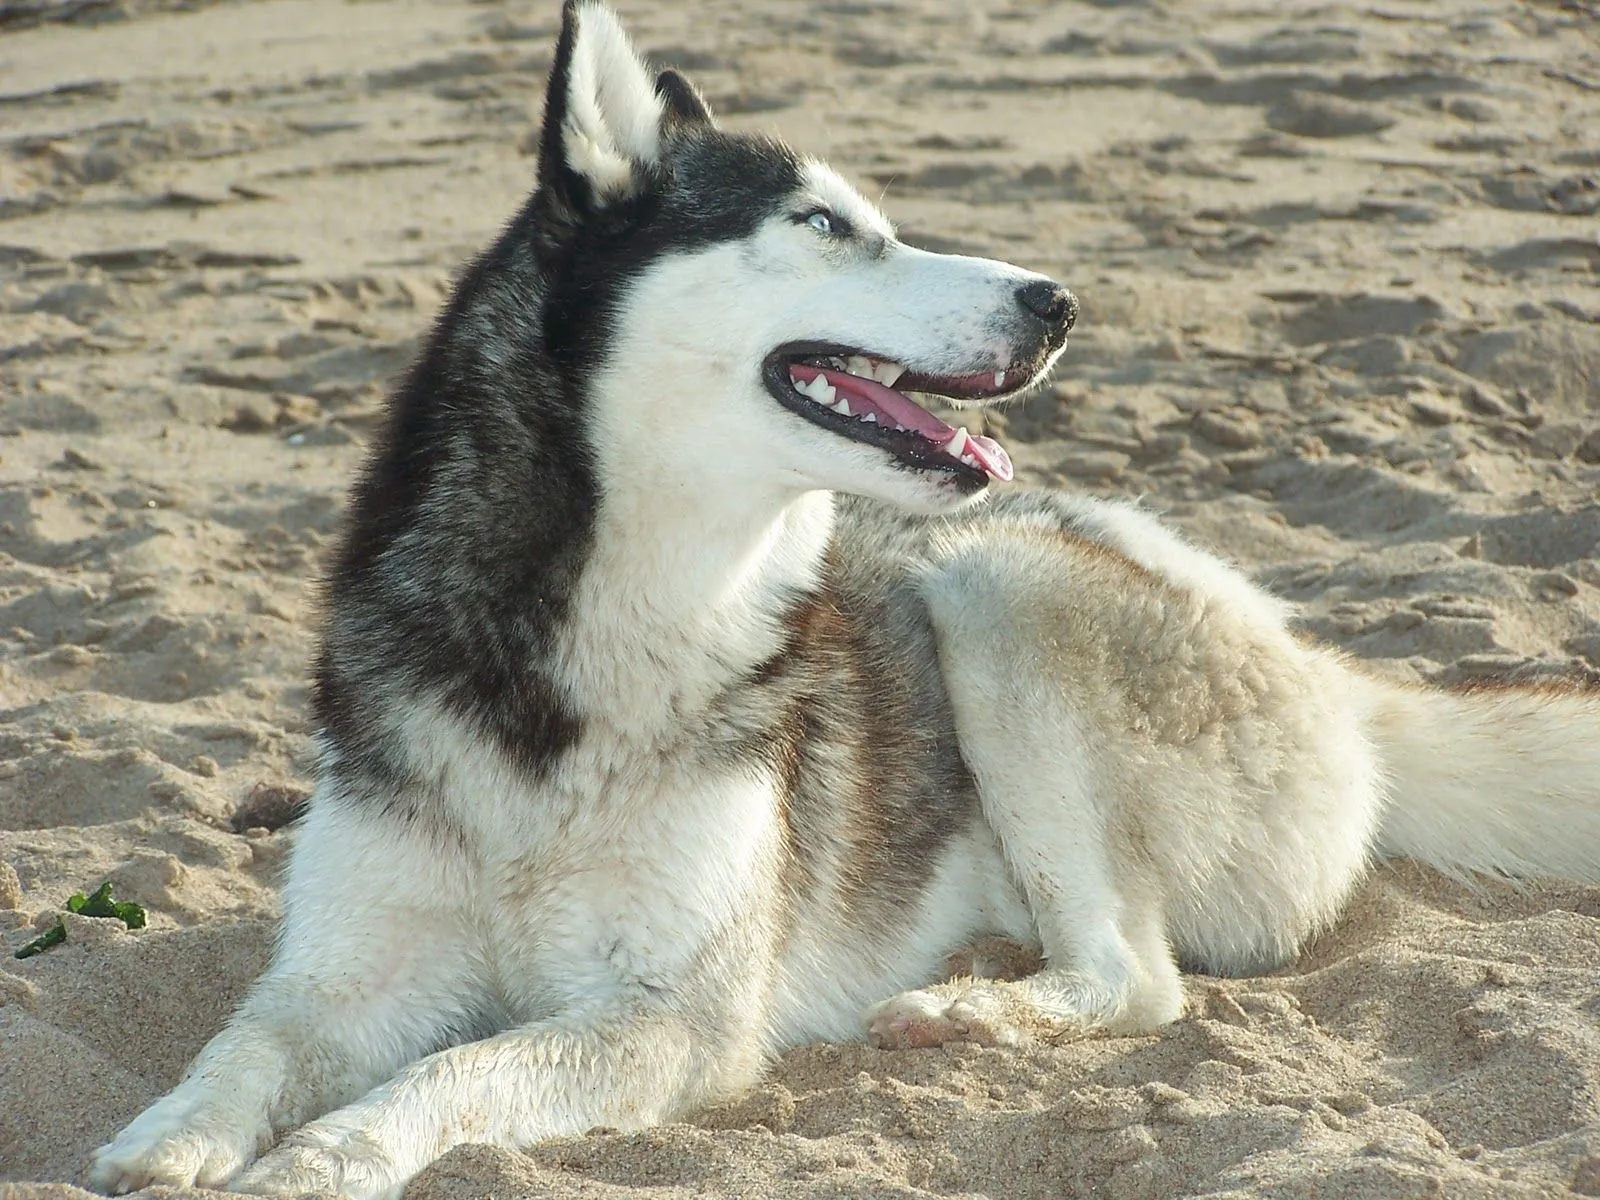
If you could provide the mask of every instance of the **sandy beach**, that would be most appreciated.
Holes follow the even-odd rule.
[[[189,0],[0,0],[0,942],[0,1200],[78,1198],[88,1154],[176,1080],[264,964],[279,906],[275,886],[311,776],[305,689],[320,570],[389,381],[414,352],[458,267],[510,216],[534,178],[530,151],[559,13],[555,0]],[[727,126],[777,134],[841,167],[901,221],[908,242],[1015,261],[1073,286],[1084,314],[1051,388],[989,423],[1029,482],[1139,498],[1300,606],[1305,628],[1399,679],[1600,682],[1600,10],[1592,0],[1363,0],[1274,6],[1235,0],[983,1],[619,0],[619,10],[654,61],[690,72]],[[687,1122],[633,1135],[601,1130],[520,1153],[464,1146],[417,1177],[411,1199],[778,1197],[1504,1197],[1600,1194],[1600,889],[1557,884],[1464,886],[1402,861],[1377,868],[1344,921],[1271,977],[1187,980],[1190,1013],[1157,1037],[1100,1037],[1019,1051],[960,1046],[904,1053],[828,1044],[791,1051],[752,1095]],[[10,954],[56,920],[68,896],[105,882],[149,911],[146,929],[68,916],[66,944],[23,961]],[[399,879],[360,920],[426,922],[428,900]]]

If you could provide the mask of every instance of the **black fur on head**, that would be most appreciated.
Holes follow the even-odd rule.
[[[728,133],[717,128],[707,105],[686,76],[671,67],[652,74],[630,51],[612,68],[639,81],[635,98],[660,108],[650,159],[631,158],[629,186],[602,194],[569,158],[568,128],[575,89],[596,84],[582,72],[593,72],[599,50],[579,45],[584,38],[606,41],[601,20],[612,21],[594,0],[567,0],[546,97],[537,190],[506,236],[539,250],[548,287],[544,312],[545,343],[552,362],[565,374],[580,375],[595,363],[611,333],[612,304],[625,284],[661,256],[744,237],[781,208],[801,183],[801,161],[790,149],[773,140]],[[577,66],[587,48],[588,62]]]

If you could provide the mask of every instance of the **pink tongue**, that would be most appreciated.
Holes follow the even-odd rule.
[[[937,446],[944,446],[958,436],[958,430],[935,417],[902,394],[875,381],[847,373],[795,364],[790,367],[791,376],[802,382],[809,382],[819,375],[823,376],[839,395],[848,401],[853,414],[858,417],[870,410],[876,415],[880,424],[905,427]],[[970,455],[990,476],[1002,482],[1009,482],[1015,473],[1007,452],[993,438],[969,434],[967,444],[962,453]]]

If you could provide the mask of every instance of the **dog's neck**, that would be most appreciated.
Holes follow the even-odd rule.
[[[556,657],[557,672],[587,724],[602,721],[627,737],[660,742],[695,722],[730,688],[780,652],[793,637],[784,620],[791,609],[819,585],[833,527],[832,493],[746,486],[719,473],[663,469],[672,460],[657,453],[627,465],[613,452],[602,468],[603,483],[592,548],[574,594]]]

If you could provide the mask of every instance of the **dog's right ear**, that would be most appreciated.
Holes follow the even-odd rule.
[[[540,143],[539,185],[578,213],[601,208],[635,194],[659,160],[661,125],[668,112],[668,98],[658,90],[615,16],[597,0],[567,0],[547,93]]]

